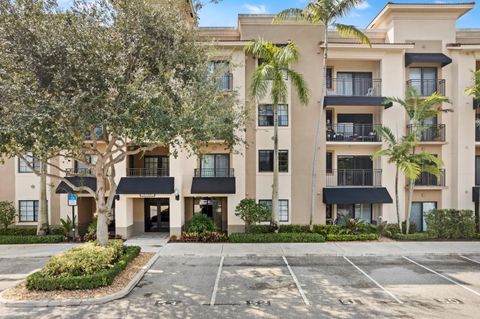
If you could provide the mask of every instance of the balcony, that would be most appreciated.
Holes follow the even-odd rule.
[[[344,123],[339,123],[332,126],[327,127],[327,142],[381,142],[380,136],[376,133],[375,128],[382,125],[372,124],[366,124]]]
[[[328,170],[326,176],[326,187],[360,187],[364,186],[371,187],[376,187],[381,186],[382,169],[338,169],[334,170]]]
[[[324,101],[324,106],[346,105],[347,106],[382,106],[387,108],[393,106],[390,104],[385,104],[385,99],[381,94],[382,79],[360,78],[335,78],[327,80],[330,88],[327,92]]]
[[[194,169],[194,176],[192,181],[191,194],[203,194],[207,195],[222,194],[236,194],[236,180],[234,176],[234,168],[203,168],[199,169]]]
[[[71,169],[66,169],[66,175],[69,176],[93,176],[95,175],[92,169],[86,168],[69,168]]]
[[[104,133],[103,128],[95,128],[94,131],[95,139],[98,140],[105,140],[105,136]],[[89,141],[93,141],[92,135],[90,131],[89,133],[84,136],[84,140]]]
[[[169,168],[159,168],[155,169],[149,168],[131,168],[127,169],[127,176],[132,177],[168,177],[169,175]]]
[[[425,96],[423,97],[429,96],[436,92],[437,93],[445,97],[445,91],[446,81],[443,79],[436,80],[420,79],[411,79],[406,82],[407,87],[411,87],[415,88],[417,92],[420,96]]]
[[[417,125],[419,126],[411,125],[407,125],[407,129],[409,133],[415,131],[419,131],[419,141],[424,142],[446,142],[445,133],[445,124],[433,124],[431,125]]]
[[[233,74],[229,73],[222,76],[220,76],[217,80],[216,78],[216,83],[218,90],[228,92],[228,91],[232,91],[233,87]]]
[[[480,99],[474,99],[473,102],[473,108],[476,109],[480,108]]]
[[[476,123],[475,130],[475,140],[476,142],[480,142],[480,125],[479,127]]]
[[[445,171],[443,168],[441,171],[441,176],[439,177],[429,173],[421,173],[420,177],[415,181],[415,186],[439,187],[445,187]]]

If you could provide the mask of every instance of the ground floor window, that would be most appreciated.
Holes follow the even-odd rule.
[[[362,219],[365,223],[372,224],[372,214],[373,210],[372,208],[372,204],[337,204],[337,223],[341,224],[345,222],[345,219],[350,218]]]
[[[426,213],[430,212],[432,210],[437,208],[437,202],[414,202],[413,201],[412,206],[411,214],[409,219],[410,223],[414,223],[416,226],[418,231],[422,231],[422,232],[427,230],[427,226],[425,221]]]
[[[39,201],[37,200],[20,200],[19,203],[19,221],[22,222],[36,222],[38,221]]]
[[[289,220],[289,201],[284,199],[280,199],[279,202],[279,214],[278,219],[279,217],[279,222],[288,222]],[[271,212],[272,208],[272,200],[259,200],[259,204],[262,204],[266,206],[270,209]]]
[[[194,204],[193,213],[198,214],[202,213],[210,217],[214,222],[218,230],[224,230],[222,214],[223,209],[222,208],[222,198],[214,198],[206,197],[204,198],[194,198]]]

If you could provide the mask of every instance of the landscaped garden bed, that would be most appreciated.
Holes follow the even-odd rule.
[[[228,242],[233,243],[295,243],[304,242],[302,243],[311,242],[325,242],[325,237],[319,234],[313,233],[254,233],[256,234],[248,233],[238,233],[232,234],[228,237]]]
[[[111,240],[106,248],[97,246],[95,242],[91,242],[53,257],[49,260],[43,269],[28,276],[25,282],[3,293],[2,297],[8,299],[15,300],[90,299],[109,295],[126,287],[138,272],[146,265],[154,253],[140,253],[140,247],[134,246],[125,246],[121,240]]]

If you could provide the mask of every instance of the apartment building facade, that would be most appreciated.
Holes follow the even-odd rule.
[[[261,38],[280,44],[293,41],[300,49],[300,61],[292,67],[304,76],[311,90],[310,104],[302,106],[293,89],[279,108],[280,224],[308,224],[310,216],[311,167],[314,152],[319,151],[317,208],[314,214],[314,224],[332,223],[341,216],[360,218],[369,223],[397,221],[393,199],[395,192],[395,166],[383,158],[372,159],[372,154],[386,145],[374,131],[377,125],[388,126],[398,137],[409,131],[407,114],[400,105],[385,105],[385,97],[404,97],[407,87],[414,86],[424,97],[438,91],[452,102],[443,106],[454,111],[425,121],[419,149],[429,151],[444,161],[444,174],[439,178],[425,173],[418,179],[414,190],[412,220],[423,231],[426,227],[422,216],[432,208],[476,209],[480,200],[480,131],[476,125],[476,119],[480,119],[480,103],[465,95],[464,89],[471,84],[472,71],[480,69],[480,29],[456,29],[456,21],[474,7],[475,3],[439,4],[397,4],[389,3],[364,30],[372,43],[369,47],[341,37],[334,31],[329,31],[329,51],[327,81],[328,92],[323,102],[321,147],[314,151],[315,129],[320,116],[321,87],[323,83],[322,62],[324,43],[323,26],[294,22],[272,23],[274,15],[239,15],[237,28],[199,28],[203,38],[212,48],[212,69],[226,69],[219,86],[224,90],[236,90],[240,104],[248,109],[252,117],[244,136],[247,143],[229,151],[221,141],[212,141],[200,157],[181,153],[176,157],[171,156],[168,149],[160,147],[143,155],[131,156],[117,166],[118,197],[115,201],[113,231],[125,238],[151,231],[165,231],[178,236],[185,223],[197,212],[211,216],[220,231],[243,232],[244,224],[235,214],[235,207],[244,197],[270,205],[273,164],[273,118],[271,101],[267,98],[256,100],[250,96],[251,77],[259,61],[243,52],[245,44],[254,39]],[[0,168],[4,181],[0,186],[0,199],[14,201],[20,213],[19,224],[34,223],[39,194],[39,180],[17,159],[8,159]],[[71,213],[67,203],[68,187],[52,180],[49,189],[49,206],[51,223],[56,224]],[[79,193],[78,220],[81,231],[92,220],[95,209],[93,198]],[[407,202],[407,181],[400,178],[400,211],[404,212]],[[60,161],[60,166],[78,173],[84,168],[75,163]],[[94,183],[93,177],[84,176],[82,183]],[[68,177],[76,183],[80,177]]]

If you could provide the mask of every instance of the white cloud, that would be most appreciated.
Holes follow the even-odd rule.
[[[364,10],[369,8],[370,6],[370,4],[366,1],[363,2],[356,7],[359,10]]]
[[[246,4],[242,6],[250,12],[248,13],[255,14],[263,14],[267,13],[267,9],[265,5],[254,5]]]

